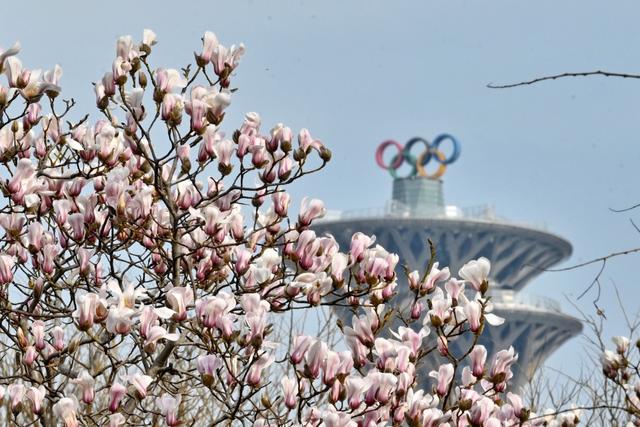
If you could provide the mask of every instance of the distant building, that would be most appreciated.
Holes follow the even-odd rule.
[[[400,255],[400,264],[406,264],[412,269],[424,270],[430,255],[427,239],[431,239],[437,247],[437,257],[441,267],[449,266],[454,277],[465,262],[484,256],[491,261],[490,283],[494,313],[507,319],[503,326],[486,326],[479,342],[486,346],[490,356],[512,345],[520,356],[511,383],[518,387],[525,383],[546,358],[565,342],[581,332],[582,326],[579,320],[562,312],[558,301],[525,293],[521,290],[537,275],[570,256],[572,248],[568,241],[543,229],[514,223],[498,217],[488,206],[466,209],[445,205],[440,177],[444,169],[434,178],[419,176],[414,165],[411,177],[393,179],[392,201],[382,208],[330,213],[313,227],[318,233],[331,233],[342,247],[349,247],[352,234],[358,231],[376,236],[376,241],[389,251]],[[398,290],[405,289],[408,298],[409,294],[405,276],[400,265],[397,271],[399,282]],[[459,152],[457,147],[449,162],[441,162],[441,167],[455,160]],[[444,158],[434,143],[433,157]],[[424,155],[410,158],[425,163]],[[391,160],[398,169],[398,155]],[[378,164],[383,162],[379,149]]]

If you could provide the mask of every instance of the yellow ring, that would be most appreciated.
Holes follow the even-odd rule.
[[[419,176],[431,179],[437,179],[443,176],[446,171],[446,164],[442,163],[446,160],[446,156],[439,150],[434,149],[430,151],[426,150],[420,154],[416,162],[416,166]],[[425,156],[430,153],[436,155],[440,161],[438,169],[431,175],[428,175],[424,165],[422,164]]]

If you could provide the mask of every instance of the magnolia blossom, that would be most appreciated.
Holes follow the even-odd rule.
[[[188,287],[174,287],[169,290],[166,297],[169,307],[175,311],[174,319],[178,321],[186,320],[187,316],[187,306],[193,303],[194,297],[192,289]]]
[[[146,338],[143,345],[146,351],[152,353],[155,349],[156,344],[158,340],[164,339],[170,341],[177,341],[181,336],[177,333],[170,333],[164,328],[160,326],[152,326],[148,332]]]
[[[26,393],[27,398],[31,401],[34,413],[39,415],[42,411],[42,404],[46,395],[46,388],[42,384],[38,387],[33,386],[28,389]]]
[[[438,395],[442,396],[446,395],[449,389],[449,386],[453,378],[454,370],[453,365],[449,363],[440,366],[437,371],[431,371],[429,375],[437,380],[436,390]]]
[[[146,397],[147,393],[147,389],[149,385],[153,382],[153,378],[147,375],[143,374],[136,373],[128,377],[130,382],[135,388],[137,392],[139,397],[142,398]]]
[[[61,351],[64,349],[65,345],[64,338],[65,334],[63,328],[59,326],[55,326],[51,331],[51,334],[53,338],[53,346],[57,351]]]
[[[162,415],[165,416],[166,424],[169,426],[176,426],[180,424],[178,417],[178,411],[181,400],[181,395],[173,396],[166,393],[156,399],[156,403]]]
[[[110,332],[116,334],[127,334],[131,329],[133,321],[133,317],[136,313],[135,310],[127,307],[113,306],[109,309],[106,325],[106,329]]]
[[[77,418],[78,403],[75,398],[63,397],[53,406],[53,411],[56,417],[60,418],[64,423],[65,427],[78,427],[79,425]]]
[[[115,381],[110,388],[109,393],[110,398],[109,401],[109,411],[113,412],[117,411],[119,406],[120,402],[125,395],[127,390],[125,386]]]
[[[95,294],[90,293],[86,294],[76,294],[76,309],[73,313],[73,316],[77,318],[79,328],[82,330],[87,330],[93,326],[94,322],[95,313],[99,297]]]
[[[305,197],[302,201],[298,221],[302,226],[309,226],[313,220],[325,215],[326,209],[323,202],[317,199],[312,199]]]
[[[621,336],[616,336],[612,338],[612,339],[616,346],[616,351],[620,354],[624,354],[628,351],[630,343],[630,341],[627,337]]]
[[[298,385],[296,380],[286,376],[282,378],[281,383],[284,395],[284,402],[286,407],[290,409],[294,409],[297,403]]]
[[[83,402],[88,404],[94,401],[95,393],[94,387],[95,385],[95,379],[87,370],[83,370],[80,374],[76,379],[72,380],[73,383],[77,384],[81,391],[82,397]]]
[[[260,382],[262,375],[262,371],[270,365],[275,361],[275,355],[271,354],[265,352],[253,362],[249,370],[247,377],[247,383],[252,386],[257,386]]]
[[[467,262],[459,271],[459,276],[471,284],[476,291],[481,292],[485,292],[487,288],[485,284],[488,278],[490,267],[490,261],[482,256],[481,258]]]
[[[484,373],[484,366],[486,361],[487,355],[487,351],[485,347],[481,345],[475,345],[470,354],[471,363],[471,367],[473,375],[478,378],[482,377]]]
[[[22,401],[24,397],[25,393],[25,386],[20,383],[12,383],[7,387],[7,391],[9,395],[10,400],[10,404],[11,410],[14,414],[19,412],[22,407]]]
[[[198,371],[200,372],[202,379],[203,383],[208,386],[211,386],[213,383],[216,370],[223,365],[223,361],[218,357],[214,355],[205,355],[203,356],[199,356],[197,360]]]
[[[4,254],[0,254],[0,284],[7,284],[12,282],[13,278],[13,273],[12,271],[15,265],[16,261],[16,257]]]

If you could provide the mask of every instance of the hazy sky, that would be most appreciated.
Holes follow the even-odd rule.
[[[373,156],[378,142],[393,137],[402,143],[416,134],[430,139],[444,131],[459,137],[463,153],[444,178],[446,203],[467,206],[491,203],[500,214],[520,223],[546,224],[548,229],[571,240],[575,253],[567,265],[640,245],[640,234],[630,225],[629,218],[640,219],[640,211],[616,215],[608,210],[638,203],[640,81],[602,78],[568,79],[508,90],[486,89],[486,83],[516,81],[550,73],[601,69],[637,73],[640,63],[639,3],[631,1],[607,2],[582,0],[521,2],[505,1],[343,1],[130,2],[113,0],[106,2],[69,2],[31,1],[27,6],[15,2],[3,6],[0,45],[5,47],[20,39],[24,48],[21,58],[28,68],[50,68],[57,62],[65,69],[62,83],[65,96],[74,96],[84,110],[93,109],[94,99],[91,83],[111,68],[117,35],[130,34],[140,40],[144,27],[157,31],[159,42],[153,53],[155,64],[178,69],[192,59],[204,30],[214,31],[225,45],[243,41],[248,49],[233,83],[240,88],[227,115],[226,129],[239,125],[245,111],[258,111],[266,127],[282,121],[294,128],[307,127],[333,151],[334,159],[323,172],[307,179],[292,192],[297,200],[307,194],[324,199],[331,210],[381,206],[390,197],[391,181],[388,174],[376,167]],[[615,282],[632,312],[638,308],[637,255],[611,261],[602,277],[602,301],[613,333],[625,333],[611,292]],[[564,295],[577,295],[588,286],[599,268],[595,266],[568,273],[546,273],[526,290],[564,300]],[[553,367],[572,368],[581,343],[577,338],[558,352],[550,361]],[[594,312],[587,297],[578,306]]]

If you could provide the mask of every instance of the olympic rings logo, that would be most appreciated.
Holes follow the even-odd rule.
[[[397,170],[401,167],[404,162],[411,166],[412,170],[407,177],[419,176],[431,179],[437,179],[443,176],[446,171],[446,167],[457,160],[460,154],[460,147],[458,141],[452,136],[448,134],[441,134],[431,143],[424,139],[419,137],[413,138],[407,142],[404,147],[399,143],[393,140],[387,140],[379,145],[376,152],[376,162],[382,168],[388,170],[394,178],[398,178]],[[397,152],[391,160],[389,164],[385,164],[383,156],[386,149],[391,146],[395,146]],[[453,147],[453,151],[447,158],[440,148],[440,144],[447,140],[451,141]],[[416,156],[411,153],[412,148],[418,143],[422,143],[426,150]],[[426,171],[426,167],[432,159],[438,164],[438,168],[434,173],[430,174]]]

